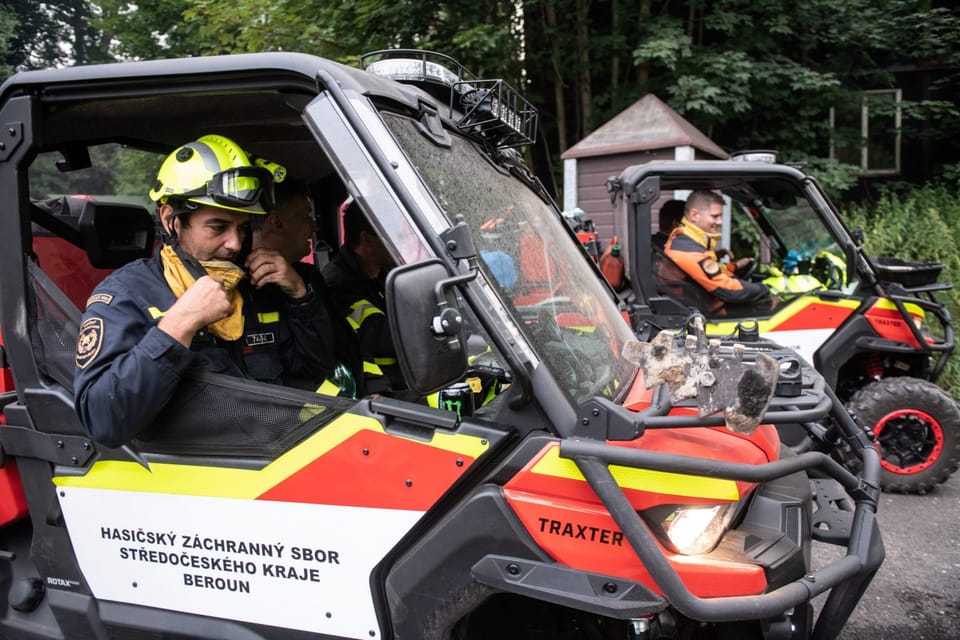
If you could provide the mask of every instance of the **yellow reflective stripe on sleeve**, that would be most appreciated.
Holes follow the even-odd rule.
[[[367,361],[363,361],[363,372],[366,374],[381,376],[384,374],[382,370],[377,364]]]
[[[374,315],[383,315],[383,311],[378,308],[366,299],[362,299],[351,305],[351,312],[347,317],[347,321],[355,330],[359,329],[365,320]]]
[[[280,315],[278,311],[272,312],[266,312],[257,314],[258,321],[262,324],[267,324],[276,323],[280,321]]]
[[[691,475],[611,465],[610,471],[619,486],[625,489],[659,493],[667,495],[685,496],[732,501],[740,500],[739,492],[735,481]],[[559,446],[554,446],[533,466],[532,472],[556,477],[586,481],[573,460],[559,457]]]
[[[155,307],[149,307],[148,312],[153,319],[157,319],[163,316],[166,313]]]
[[[340,387],[332,381],[325,379],[321,385],[317,388],[315,392],[319,394],[330,396],[337,396],[340,392]]]

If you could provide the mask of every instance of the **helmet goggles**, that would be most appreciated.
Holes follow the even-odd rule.
[[[232,167],[214,174],[204,185],[177,195],[187,199],[208,196],[216,203],[224,206],[246,208],[259,203],[265,212],[273,209],[276,203],[273,174],[265,168],[259,166]]]

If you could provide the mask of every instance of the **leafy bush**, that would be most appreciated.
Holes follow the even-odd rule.
[[[786,161],[794,163],[801,167],[804,172],[814,177],[834,202],[840,201],[844,194],[856,185],[859,167],[843,163],[833,159],[812,156],[808,155]]]
[[[960,318],[960,291],[957,287],[960,270],[960,204],[954,189],[943,183],[937,183],[911,189],[901,193],[887,192],[871,207],[860,205],[850,206],[844,213],[844,218],[851,230],[860,227],[864,233],[866,250],[870,256],[886,256],[915,261],[938,262],[946,265],[940,277],[941,282],[953,283],[955,288],[938,294],[954,319]],[[939,383],[955,397],[960,397],[960,358],[952,357]]]

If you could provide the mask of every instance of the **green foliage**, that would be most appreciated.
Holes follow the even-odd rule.
[[[953,185],[955,192],[960,186],[960,162],[946,165],[942,168],[942,179],[944,183]]]
[[[57,46],[59,41],[65,37],[62,26],[56,23],[47,7],[47,3],[39,3],[29,0],[6,0],[3,4],[3,12],[6,19],[13,22],[15,31],[7,41],[3,54],[3,63],[13,71],[25,69],[53,66],[64,63],[64,52]]]
[[[91,26],[108,36],[110,43],[110,52],[116,59],[158,59],[198,54],[200,47],[199,24],[185,19],[184,13],[191,4],[193,0],[153,0],[147,3],[133,3],[122,0],[97,0],[99,11],[91,20]]]
[[[831,137],[829,109],[846,104],[858,110],[863,90],[893,88],[892,66],[937,62],[960,69],[960,13],[915,0],[650,0],[607,2],[580,0],[461,1],[370,0],[312,3],[295,0],[155,0],[146,3],[121,0],[0,0],[0,75],[14,70],[122,59],[147,59],[257,51],[303,51],[355,65],[363,52],[388,48],[422,48],[449,54],[481,77],[503,77],[539,107],[542,115],[538,173],[561,172],[557,156],[587,132],[649,92],[657,94],[726,149],[777,148],[783,161],[801,163],[837,201],[855,185],[854,168],[826,158]],[[959,276],[960,212],[953,196],[960,187],[960,163],[940,166],[941,184],[918,189],[891,182],[874,208],[851,208],[848,219],[865,228],[870,253],[945,262],[947,279]],[[46,157],[37,166],[37,184],[51,192],[92,191],[137,194],[152,182],[156,158],[102,149],[86,176],[61,174]],[[932,85],[929,99],[902,103],[901,135],[905,141],[928,139],[960,150],[959,73],[944,74]],[[732,230],[736,242],[751,243],[750,228]],[[951,365],[951,378],[960,387],[960,366]],[[956,295],[950,296],[956,317],[960,317]],[[883,112],[884,104],[871,104],[871,113]],[[848,142],[859,144],[859,129]],[[113,166],[112,175],[98,169]]]
[[[17,28],[19,27],[19,21],[11,5],[7,2],[0,2],[0,78],[5,77],[13,72],[13,66],[10,62],[12,51],[12,44],[15,38]]]
[[[29,171],[32,198],[41,199],[63,195],[93,195],[126,196],[144,202],[148,201],[147,193],[155,182],[156,174],[163,157],[155,153],[143,151],[115,144],[107,144],[89,148],[92,166],[68,172],[60,171],[56,163],[63,158],[56,152],[41,153],[31,164]]]
[[[736,257],[758,256],[761,240],[760,229],[749,214],[742,210],[739,204],[735,204],[736,209],[731,216],[730,239],[730,249]]]
[[[661,11],[642,24],[633,51],[633,62],[652,70],[646,89],[667,98],[672,106],[727,149],[767,147],[800,157],[826,157],[831,136],[827,127],[829,109],[837,104],[857,102],[860,90],[893,87],[893,75],[885,70],[892,62],[903,63],[953,55],[960,49],[960,19],[947,9],[932,9],[908,0],[810,0],[799,4],[778,1],[714,0],[708,3],[690,1],[651,3]],[[904,104],[904,137],[920,135],[921,125],[939,139],[952,132],[956,105],[948,101],[931,100]]]
[[[31,193],[32,199],[43,199],[63,195],[90,195],[115,193],[115,182],[112,168],[116,161],[116,148],[111,146],[91,148],[91,168],[68,172],[58,170],[57,164],[63,157],[57,152],[42,153],[34,160],[29,169]]]
[[[830,198],[834,201],[840,201],[845,193],[857,185],[857,176],[860,170],[858,166],[842,163],[833,159],[799,155],[795,157],[781,159],[786,163],[800,165],[804,172],[814,177]]]
[[[682,60],[690,58],[693,54],[691,38],[684,32],[682,24],[678,19],[668,18],[656,18],[645,24],[645,37],[641,39],[633,53],[633,64],[652,63],[662,64],[666,69],[673,71],[677,69]]]
[[[860,227],[864,231],[867,254],[873,256],[889,256],[911,261],[943,263],[945,267],[940,277],[940,282],[960,283],[960,253],[956,250],[960,243],[960,204],[954,188],[942,183],[907,190],[903,193],[885,193],[873,206],[855,205],[848,208],[843,215],[850,228]],[[941,385],[955,397],[960,397],[960,359],[953,357],[940,381]],[[946,303],[953,319],[960,318],[960,289],[955,288],[937,295]]]
[[[522,0],[518,2],[443,0],[426,3],[415,0],[346,0],[335,3],[306,3],[295,0],[156,0],[148,3],[119,0],[2,0],[9,10],[0,12],[0,71],[120,59],[148,59],[190,55],[277,50],[310,52],[354,65],[362,53],[381,48],[424,48],[448,54],[482,77],[503,77],[541,108],[542,153],[558,168],[555,156],[589,131],[649,92],[658,94],[726,149],[776,148],[786,157],[826,157],[830,140],[828,108],[846,102],[854,104],[861,90],[892,87],[891,65],[938,60],[960,67],[960,14],[913,0],[810,0],[800,3],[775,0],[642,0],[638,2],[592,2],[588,0]],[[960,73],[938,79],[931,99],[903,104],[903,140],[926,136],[956,147],[960,134],[960,113],[951,97],[960,92]],[[578,39],[578,28],[585,29],[586,39]]]
[[[114,194],[125,196],[139,196],[146,200],[150,189],[154,186],[159,168],[164,156],[159,154],[127,148],[117,150],[116,171],[114,178]]]

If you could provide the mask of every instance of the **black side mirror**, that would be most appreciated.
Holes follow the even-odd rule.
[[[466,344],[461,315],[456,305],[453,287],[476,277],[476,271],[460,276],[450,277],[447,269],[441,261],[435,259],[394,268],[387,276],[385,293],[388,319],[401,370],[409,388],[422,395],[430,393],[463,376],[467,367]]]

